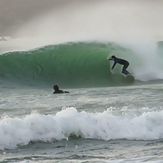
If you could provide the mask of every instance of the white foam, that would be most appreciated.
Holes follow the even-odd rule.
[[[84,138],[100,139],[105,140],[115,139],[146,140],[160,139],[163,138],[163,122],[163,111],[157,112],[151,112],[145,113],[139,116],[130,117],[119,115],[113,115],[109,110],[109,109],[103,112],[94,113],[90,113],[83,111],[79,112],[74,108],[68,108],[59,112],[55,115],[42,115],[38,113],[32,113],[23,117],[19,118],[3,117],[0,121],[0,149],[2,150],[6,148],[10,149],[15,148],[19,145],[25,145],[32,141],[41,141],[45,142],[57,140],[68,139],[69,136],[72,135],[80,136]]]

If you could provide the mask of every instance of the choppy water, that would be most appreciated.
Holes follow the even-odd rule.
[[[144,85],[137,85],[121,87],[88,88],[68,89],[71,94],[62,94],[56,95],[52,94],[51,86],[44,88],[9,86],[8,85],[1,87],[0,96],[0,111],[1,115],[0,124],[0,156],[1,162],[110,162],[153,162],[162,162],[163,158],[163,113],[162,109],[163,105],[163,84],[148,84]]]

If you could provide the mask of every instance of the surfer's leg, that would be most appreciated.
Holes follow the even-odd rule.
[[[129,65],[129,63],[128,63],[124,64],[124,65],[122,69],[122,73],[126,74],[127,75],[130,73],[126,70]]]
[[[129,65],[129,63],[128,63],[124,65],[122,69],[122,73],[124,73],[126,75],[131,74],[126,70]]]

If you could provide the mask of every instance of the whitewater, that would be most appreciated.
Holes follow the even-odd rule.
[[[114,115],[110,112],[110,108],[102,113],[90,113],[83,111],[79,112],[74,108],[66,108],[65,110],[57,112],[56,115],[42,115],[34,113],[26,116],[22,118],[14,118],[6,117],[1,120],[0,128],[1,130],[1,150],[8,148],[15,148],[19,145],[26,145],[33,141],[52,142],[56,140],[61,140],[68,139],[73,136],[78,138],[108,140],[117,139],[140,140],[155,140],[163,138],[162,125],[161,123],[163,118],[163,111],[155,111],[134,117],[128,117],[120,115]],[[14,129],[17,132],[13,132]]]
[[[163,127],[162,122],[163,120],[162,83],[134,84],[127,86],[116,86],[88,88],[72,88],[64,87],[71,93],[67,94],[53,94],[52,85],[44,86],[40,85],[39,87],[34,85],[3,83],[1,87],[0,111],[1,115],[0,120],[0,156],[1,162],[88,162],[162,162],[162,151]]]
[[[1,37],[0,46],[0,162],[19,163],[93,163],[159,163],[163,162],[163,71],[163,60],[162,10],[161,0],[156,3],[153,1],[111,1],[101,0],[79,1],[81,0],[71,1],[57,0],[53,2],[55,6],[48,4],[52,8],[44,9],[47,4],[40,1],[39,5],[44,4],[44,6],[37,16],[34,15],[33,8],[38,2],[30,2],[23,8],[21,0],[13,3],[13,8],[8,4],[8,10],[2,10],[5,14],[6,20],[12,20],[10,16],[14,18],[14,23],[19,22],[12,27],[12,36]],[[134,76],[134,80],[121,74],[121,66],[117,64],[113,71],[111,70],[112,62],[107,59],[113,55],[128,60],[130,64],[127,70]],[[58,84],[61,89],[70,92],[65,94],[53,94],[53,84]],[[25,19],[27,14],[31,11],[31,18]],[[8,15],[10,6],[14,14]],[[9,26],[7,26],[0,20],[8,32]],[[21,15],[24,20],[20,21]],[[27,13],[23,13],[26,8]]]

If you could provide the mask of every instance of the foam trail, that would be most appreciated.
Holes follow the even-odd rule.
[[[163,123],[162,125],[163,117],[163,111],[158,112],[154,112],[144,113],[140,116],[130,117],[118,115],[114,115],[108,110],[100,113],[88,113],[84,111],[79,112],[74,108],[68,108],[59,112],[55,115],[42,115],[37,113],[33,113],[24,117],[20,118],[16,117],[17,118],[5,117],[1,118],[0,123],[0,149],[2,150],[7,148],[10,149],[15,148],[19,145],[25,145],[32,141],[37,141],[50,142],[48,141],[67,139],[70,135],[80,136],[84,138],[100,139],[105,140],[115,139],[144,140],[148,140],[163,139]]]

